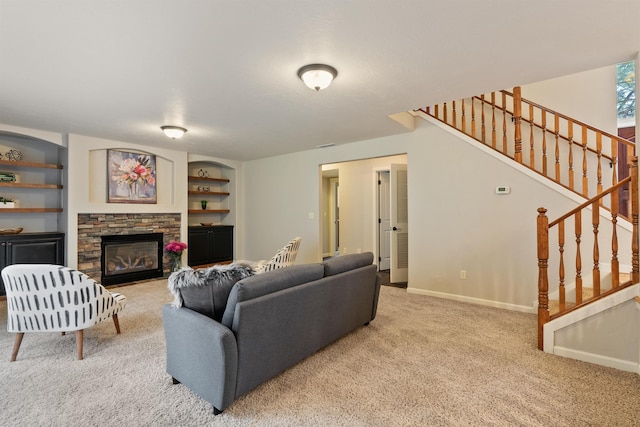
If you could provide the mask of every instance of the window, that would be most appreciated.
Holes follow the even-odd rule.
[[[635,118],[635,65],[633,60],[628,62],[617,64],[617,116],[619,120],[630,119]]]

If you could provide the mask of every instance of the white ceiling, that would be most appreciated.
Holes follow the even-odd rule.
[[[408,131],[386,116],[438,102],[539,81],[633,59],[640,46],[640,0],[485,0],[179,0],[54,0],[0,0],[0,123],[29,128],[90,136],[175,149],[234,160],[248,160],[309,149],[321,144],[344,144]],[[295,74],[300,66],[320,62],[337,67],[339,75],[330,88],[317,93],[305,87]],[[160,132],[161,124],[188,127],[188,133],[180,140],[170,140]]]

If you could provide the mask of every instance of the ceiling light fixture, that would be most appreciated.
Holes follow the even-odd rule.
[[[337,77],[337,70],[333,67],[323,64],[312,64],[301,67],[298,71],[298,77],[311,89],[318,91],[327,87],[331,84],[332,80]]]
[[[161,128],[165,134],[167,136],[173,139],[181,138],[187,131],[185,128],[176,126],[161,126]]]

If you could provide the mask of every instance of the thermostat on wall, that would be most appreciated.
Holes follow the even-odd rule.
[[[510,187],[508,186],[497,186],[495,192],[496,190],[496,194],[501,195],[505,195],[510,194]]]

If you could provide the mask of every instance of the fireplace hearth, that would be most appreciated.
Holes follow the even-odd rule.
[[[141,234],[107,235],[101,236],[101,268],[103,285],[112,285],[153,278],[162,277],[163,273],[162,263],[163,259],[163,233],[145,233]]]

